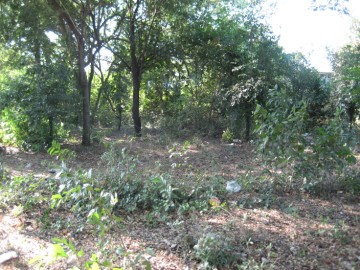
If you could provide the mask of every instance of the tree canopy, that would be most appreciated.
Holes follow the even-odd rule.
[[[250,140],[253,136],[253,114],[257,104],[266,104],[271,89],[285,89],[294,104],[301,99],[308,103],[307,111],[315,124],[324,118],[329,98],[334,96],[346,106],[350,115],[356,115],[358,100],[357,46],[348,46],[336,55],[334,91],[331,95],[328,89],[321,84],[319,72],[309,66],[305,58],[300,53],[286,54],[279,45],[269,26],[264,23],[261,16],[262,1],[212,1],[208,0],[166,1],[144,0],[104,1],[87,0],[71,1],[46,0],[23,1],[1,1],[0,7],[2,14],[0,24],[1,50],[4,60],[1,65],[0,89],[2,111],[1,120],[4,126],[13,127],[7,131],[16,134],[14,143],[47,146],[56,138],[60,139],[71,130],[80,126],[82,131],[82,145],[90,145],[92,137],[91,132],[95,127],[115,125],[119,128],[132,123],[136,135],[141,136],[143,125],[189,134],[198,133],[202,135],[219,136],[225,130],[229,129],[238,137]],[[340,7],[340,2],[330,2],[324,6],[333,9]],[[320,10],[325,3],[313,1]],[[33,141],[28,139],[35,136],[39,139]]]

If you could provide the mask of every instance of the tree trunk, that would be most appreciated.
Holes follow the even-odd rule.
[[[87,146],[91,146],[91,128],[90,105],[90,91],[86,73],[85,68],[84,42],[81,38],[78,41],[78,55],[79,77],[79,82],[81,90],[82,101],[83,109],[82,121],[83,126],[82,135],[82,145]]]
[[[134,125],[135,135],[137,136],[141,136],[141,121],[139,109],[140,107],[140,99],[139,95],[140,91],[140,83],[141,81],[139,71],[136,67],[134,68],[133,66],[132,70],[133,88],[133,97],[132,112],[132,116]]]
[[[347,107],[347,112],[349,120],[349,129],[351,132],[352,128],[352,127],[355,117],[354,117],[356,112],[356,108],[355,103],[351,102],[350,102]]]
[[[59,15],[60,22],[64,25],[68,25],[68,26],[76,38],[77,54],[79,73],[79,82],[82,100],[83,107],[82,114],[82,123],[83,127],[82,136],[82,145],[87,146],[91,145],[91,135],[90,100],[90,84],[89,84],[85,69],[85,41],[87,25],[86,24],[86,18],[88,14],[90,2],[87,0],[86,5],[82,5],[81,14],[79,20],[75,20],[69,14],[66,9],[62,6],[61,1],[55,0],[47,0],[48,3],[54,11],[56,11]],[[67,36],[69,34],[64,26],[65,30],[63,34]],[[74,23],[76,21],[80,22],[78,26]]]
[[[91,116],[91,122],[94,126],[95,118],[97,115],[98,110],[100,105],[100,101],[101,97],[104,87],[100,87],[96,100],[95,105],[92,111],[93,112]]]
[[[245,139],[247,142],[250,141],[251,123],[252,110],[251,109],[252,107],[250,103],[246,102],[245,105],[245,135]]]
[[[136,51],[135,30],[135,14],[130,21],[130,34],[129,38],[130,42],[131,67],[132,78],[133,84],[133,98],[132,111],[132,115],[134,126],[135,136],[141,136],[141,121],[139,109],[140,109],[140,97],[139,92],[140,94],[141,76],[141,68],[139,65],[138,59],[136,55]]]
[[[122,110],[121,101],[116,107],[117,116],[116,117],[118,121],[117,126],[117,127],[120,132],[122,125]]]
[[[49,129],[49,136],[47,142],[47,147],[51,147],[52,143],[52,142],[54,139],[54,120],[53,113],[50,113],[48,117]]]

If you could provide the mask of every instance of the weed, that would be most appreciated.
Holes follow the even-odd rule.
[[[324,225],[328,224],[328,223],[330,219],[330,217],[328,216],[322,216],[321,214],[320,219],[321,223]]]
[[[20,204],[21,205],[15,205],[12,210],[11,212],[13,216],[17,217],[21,215],[24,211],[24,207]]]
[[[264,154],[267,165],[273,166],[278,169],[281,169],[285,176],[281,179],[286,183],[278,186],[293,187],[297,187],[297,185],[293,185],[295,181],[302,181],[302,190],[312,193],[321,194],[326,188],[327,194],[330,189],[337,188],[337,179],[342,172],[352,164],[357,162],[347,143],[342,126],[343,121],[341,117],[342,112],[339,108],[335,113],[334,117],[322,125],[315,127],[306,134],[305,131],[308,117],[307,108],[307,104],[303,102],[295,105],[289,110],[287,101],[286,91],[275,91],[270,94],[272,98],[266,108],[258,105],[255,111],[256,125],[255,133],[258,135],[258,148],[260,153]]]
[[[3,167],[2,153],[2,149],[0,146],[0,182],[2,181],[5,175],[4,166]]]
[[[38,257],[31,260],[29,264],[39,267],[49,266],[60,259],[67,259],[74,256],[76,260],[72,260],[72,269],[84,269],[88,270],[97,269],[109,269],[113,270],[128,269],[137,269],[140,265],[144,266],[144,269],[151,270],[152,268],[150,263],[147,257],[155,256],[151,249],[147,248],[144,252],[132,253],[121,247],[114,250],[114,253],[123,258],[121,267],[115,267],[107,255],[113,253],[105,252],[88,254],[82,249],[77,249],[74,243],[65,238],[53,238],[53,253],[48,257]]]
[[[1,184],[0,201],[2,205],[7,206],[16,204],[18,205],[22,205],[24,211],[32,210],[36,205],[46,204],[47,202],[48,196],[51,191],[54,190],[54,184],[52,180],[43,178],[35,178],[32,176],[16,176],[16,177],[5,179]]]
[[[62,161],[66,161],[68,162],[74,159],[76,156],[75,152],[71,150],[67,149],[62,149],[60,143],[56,142],[57,141],[52,141],[52,145],[51,146],[48,150],[48,152],[51,156],[55,156]]]
[[[254,258],[251,258],[242,262],[242,264],[237,266],[237,269],[242,270],[256,270],[271,269],[275,269],[275,266],[270,262],[272,258],[277,257],[276,253],[272,251],[272,245],[271,243],[265,247],[266,256],[265,256],[261,258],[261,262],[257,262]],[[248,245],[253,244],[250,237],[246,244],[248,248]]]
[[[294,216],[298,216],[298,208],[292,205],[294,204],[290,203],[288,207],[287,207],[283,210],[286,214]]]
[[[53,223],[51,220],[51,213],[52,209],[50,208],[48,208],[44,210],[42,214],[39,218],[39,221],[42,225],[43,229],[47,229],[52,227]]]
[[[359,195],[360,193],[360,172],[354,169],[347,169],[349,170],[345,170],[339,178],[340,186],[344,191],[347,191],[353,194],[354,195]]]
[[[339,240],[341,244],[346,245],[350,243],[351,243],[352,240],[350,235],[349,234],[345,229],[345,223],[342,221],[335,225],[333,228],[332,234],[331,234],[334,239]]]
[[[232,254],[232,248],[226,240],[222,240],[220,236],[212,233],[208,233],[200,237],[197,243],[194,247],[194,254],[195,258],[201,261],[199,269],[213,269],[216,267],[223,267],[227,265],[230,265],[235,262],[235,258]]]
[[[223,131],[222,138],[223,141],[227,143],[232,143],[234,139],[234,135],[232,131],[228,128],[227,129]]]

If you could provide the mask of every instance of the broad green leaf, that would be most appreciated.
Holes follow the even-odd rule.
[[[91,266],[91,270],[100,270],[100,267],[98,263],[96,262],[94,262]]]
[[[58,243],[62,244],[67,245],[67,240],[64,238],[52,238],[52,241],[56,244],[60,244]]]
[[[77,252],[77,257],[81,257],[85,255],[85,253],[83,249],[81,249],[81,250]]]
[[[62,199],[62,195],[60,194],[54,194],[53,196],[52,194],[52,199],[55,200]]]
[[[59,244],[53,244],[53,251],[54,257],[56,257],[67,258],[68,256],[66,252],[63,247]]]

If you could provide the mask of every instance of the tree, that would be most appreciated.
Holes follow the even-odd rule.
[[[119,65],[124,67],[130,72],[132,80],[132,115],[134,126],[134,131],[137,136],[141,136],[140,97],[140,93],[143,75],[151,70],[160,66],[166,61],[168,64],[174,53],[172,49],[174,46],[169,38],[172,30],[171,27],[173,16],[178,16],[177,18],[186,13],[186,9],[191,3],[197,1],[177,1],[161,0],[157,1],[151,0],[123,0],[121,16],[118,17],[117,32],[117,41],[113,48],[113,52],[118,61]]]
[[[7,90],[0,93],[6,104],[2,107],[6,108],[6,112],[2,116],[6,121],[11,122],[16,141],[27,148],[42,148],[50,145],[52,140],[56,135],[55,125],[64,111],[71,111],[67,105],[65,110],[64,104],[72,104],[68,102],[63,102],[66,95],[72,96],[68,76],[68,68],[57,45],[48,38],[47,33],[56,29],[56,19],[43,0],[37,0],[25,5],[21,0],[2,3],[3,19],[0,25],[0,30],[3,34],[2,37],[3,49],[14,58],[4,60],[2,72],[10,74],[18,69],[22,71],[11,77],[3,85]],[[21,61],[14,53],[14,49],[9,49],[14,46],[21,56]],[[5,66],[11,66],[12,71],[7,71]]]
[[[91,85],[95,70],[95,60],[105,42],[105,36],[109,33],[104,29],[108,29],[108,22],[112,19],[111,10],[114,7],[112,1],[95,1],[91,0],[71,1],[47,0],[49,5],[57,15],[59,20],[61,33],[67,42],[66,45],[70,47],[75,53],[77,61],[78,76],[78,80],[82,101],[82,123],[83,127],[82,136],[82,144],[86,146],[91,145],[91,128],[90,103]],[[90,74],[87,76],[86,67],[90,64]]]
[[[350,127],[351,127],[360,109],[360,46],[359,42],[354,44],[350,44],[345,46],[333,55],[334,84],[333,98],[335,101],[336,105],[343,107],[346,110]]]
[[[348,4],[348,0],[312,0],[312,3],[311,8],[315,11],[319,11],[330,10],[338,12],[343,14],[350,15],[349,10],[346,5],[347,2]]]
[[[227,113],[232,115],[232,120],[231,127],[234,131],[239,132],[240,127],[245,126],[244,134],[245,140],[250,140],[250,136],[252,123],[252,115],[257,102],[263,103],[266,98],[268,90],[276,85],[276,78],[280,73],[280,69],[279,64],[283,55],[281,48],[277,44],[277,40],[273,37],[269,28],[260,22],[258,8],[256,4],[243,7],[243,9],[239,10],[238,19],[235,24],[228,22],[228,26],[223,29],[228,41],[223,46],[225,54],[221,65],[222,69],[227,71],[222,77],[222,95],[226,98],[225,109]]]
[[[165,45],[161,43],[164,32],[161,24],[168,1],[134,0],[123,0],[121,16],[118,16],[117,29],[117,38],[116,43],[112,44],[112,50],[118,61],[118,65],[124,67],[130,72],[132,80],[132,115],[135,134],[140,137],[141,133],[140,100],[140,91],[143,74],[153,66],[155,62],[160,61],[162,56]]]

